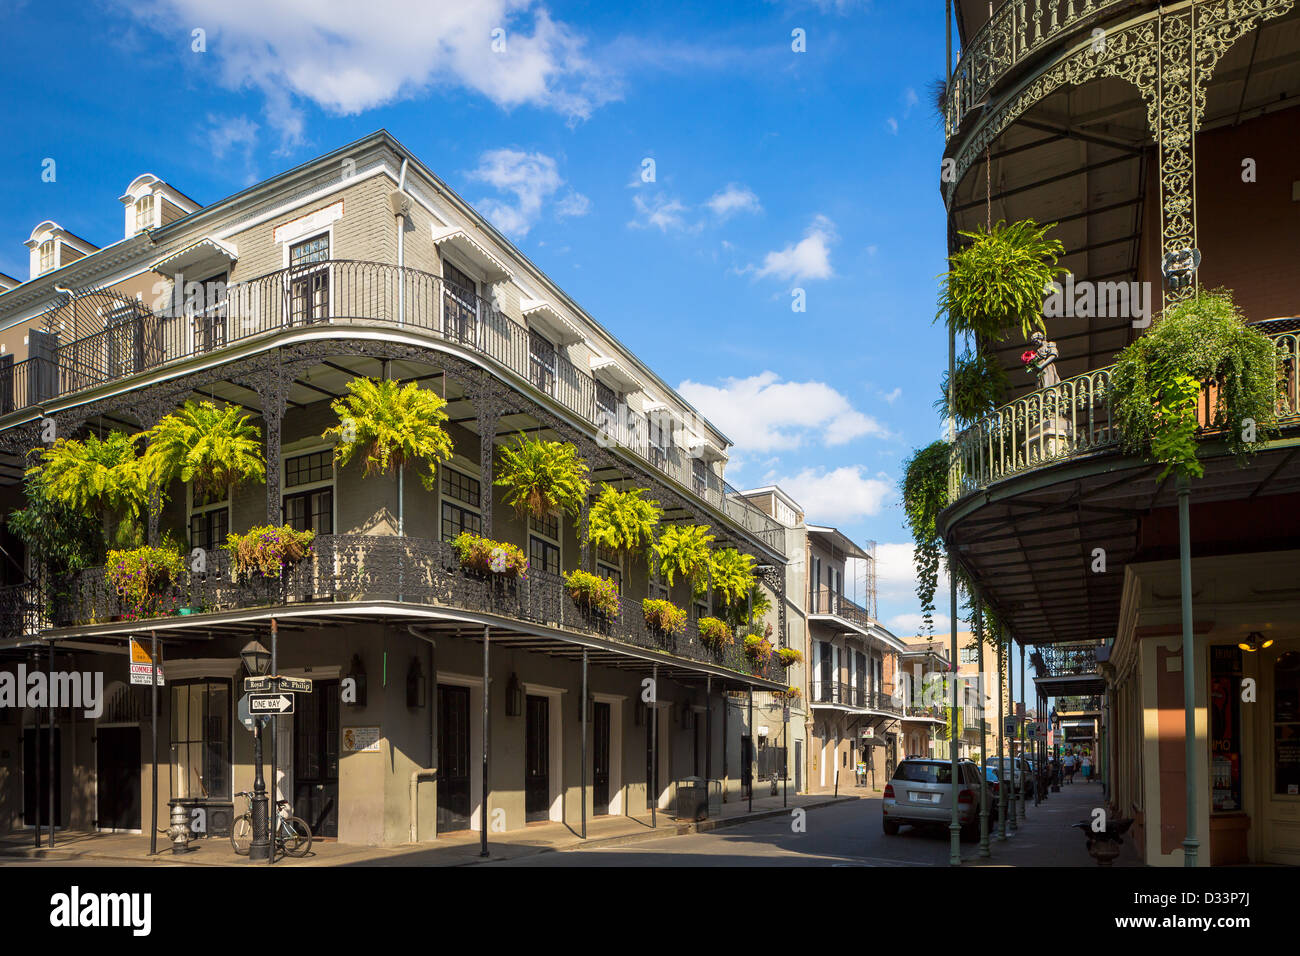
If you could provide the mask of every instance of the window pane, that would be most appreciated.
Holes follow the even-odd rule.
[[[288,459],[285,464],[286,480],[286,487],[294,487],[333,479],[332,462],[332,451],[324,450]]]
[[[442,471],[442,492],[444,496],[475,508],[480,507],[480,482],[459,472],[444,467]]]
[[[329,259],[329,239],[327,234],[293,245],[290,249],[290,266],[296,266],[302,264],[323,261]]]

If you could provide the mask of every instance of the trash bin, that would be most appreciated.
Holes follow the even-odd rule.
[[[675,818],[699,822],[708,818],[708,795],[705,779],[698,777],[687,777],[678,781],[676,788],[676,803]]]

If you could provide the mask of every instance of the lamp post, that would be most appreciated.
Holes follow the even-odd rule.
[[[255,773],[254,791],[251,803],[253,833],[249,856],[250,862],[262,862],[268,860],[271,854],[271,843],[269,837],[269,824],[268,801],[263,773],[262,719],[254,716]],[[268,672],[271,658],[270,652],[257,641],[253,639],[239,653],[245,668],[251,676],[263,676]]]

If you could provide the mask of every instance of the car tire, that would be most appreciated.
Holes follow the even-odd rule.
[[[896,835],[899,833],[900,825],[898,821],[897,821],[886,818],[883,821],[882,826],[883,832],[887,835]]]

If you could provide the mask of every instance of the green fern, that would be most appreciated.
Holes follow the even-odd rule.
[[[331,407],[339,417],[340,423],[325,430],[323,437],[337,440],[334,457],[339,466],[347,466],[360,452],[365,458],[365,476],[390,474],[415,461],[428,463],[429,471],[419,476],[424,487],[432,491],[436,486],[437,464],[451,458],[453,451],[452,440],[442,424],[448,419],[444,409],[446,402],[437,394],[414,383],[403,385],[395,381],[355,378],[347,383],[348,395],[332,402]]]
[[[658,501],[645,499],[646,490],[637,488],[626,491],[619,491],[606,484],[590,509],[588,527],[588,541],[595,546],[617,552],[631,554],[649,548],[654,538],[654,530],[661,518],[662,509]]]
[[[119,519],[118,543],[131,543],[138,534],[138,519],[148,503],[148,478],[140,458],[136,456],[135,442],[138,437],[114,430],[103,440],[92,434],[83,441],[75,439],[59,439],[41,453],[41,463],[26,471],[26,480],[40,484],[44,495],[78,513],[89,516],[112,514]]]
[[[528,515],[540,520],[556,509],[574,516],[578,515],[589,494],[588,466],[573,444],[530,439],[521,433],[516,438],[514,446],[504,446],[500,452],[500,464],[494,485],[506,488],[505,501],[514,507],[521,520]]]
[[[264,482],[265,478],[265,460],[262,450],[260,429],[250,423],[250,416],[243,414],[232,404],[219,409],[214,403],[188,401],[181,409],[164,417],[155,427],[144,433],[149,443],[143,458],[146,472],[163,487],[176,479],[192,483],[198,497],[248,481]]]
[[[703,592],[711,564],[713,535],[708,534],[709,526],[675,524],[666,526],[653,547],[660,575],[672,586],[677,575],[690,582],[696,595]]]
[[[716,551],[712,556],[711,567],[711,582],[714,590],[728,607],[733,607],[745,601],[755,587],[754,567],[755,559],[730,547]]]

